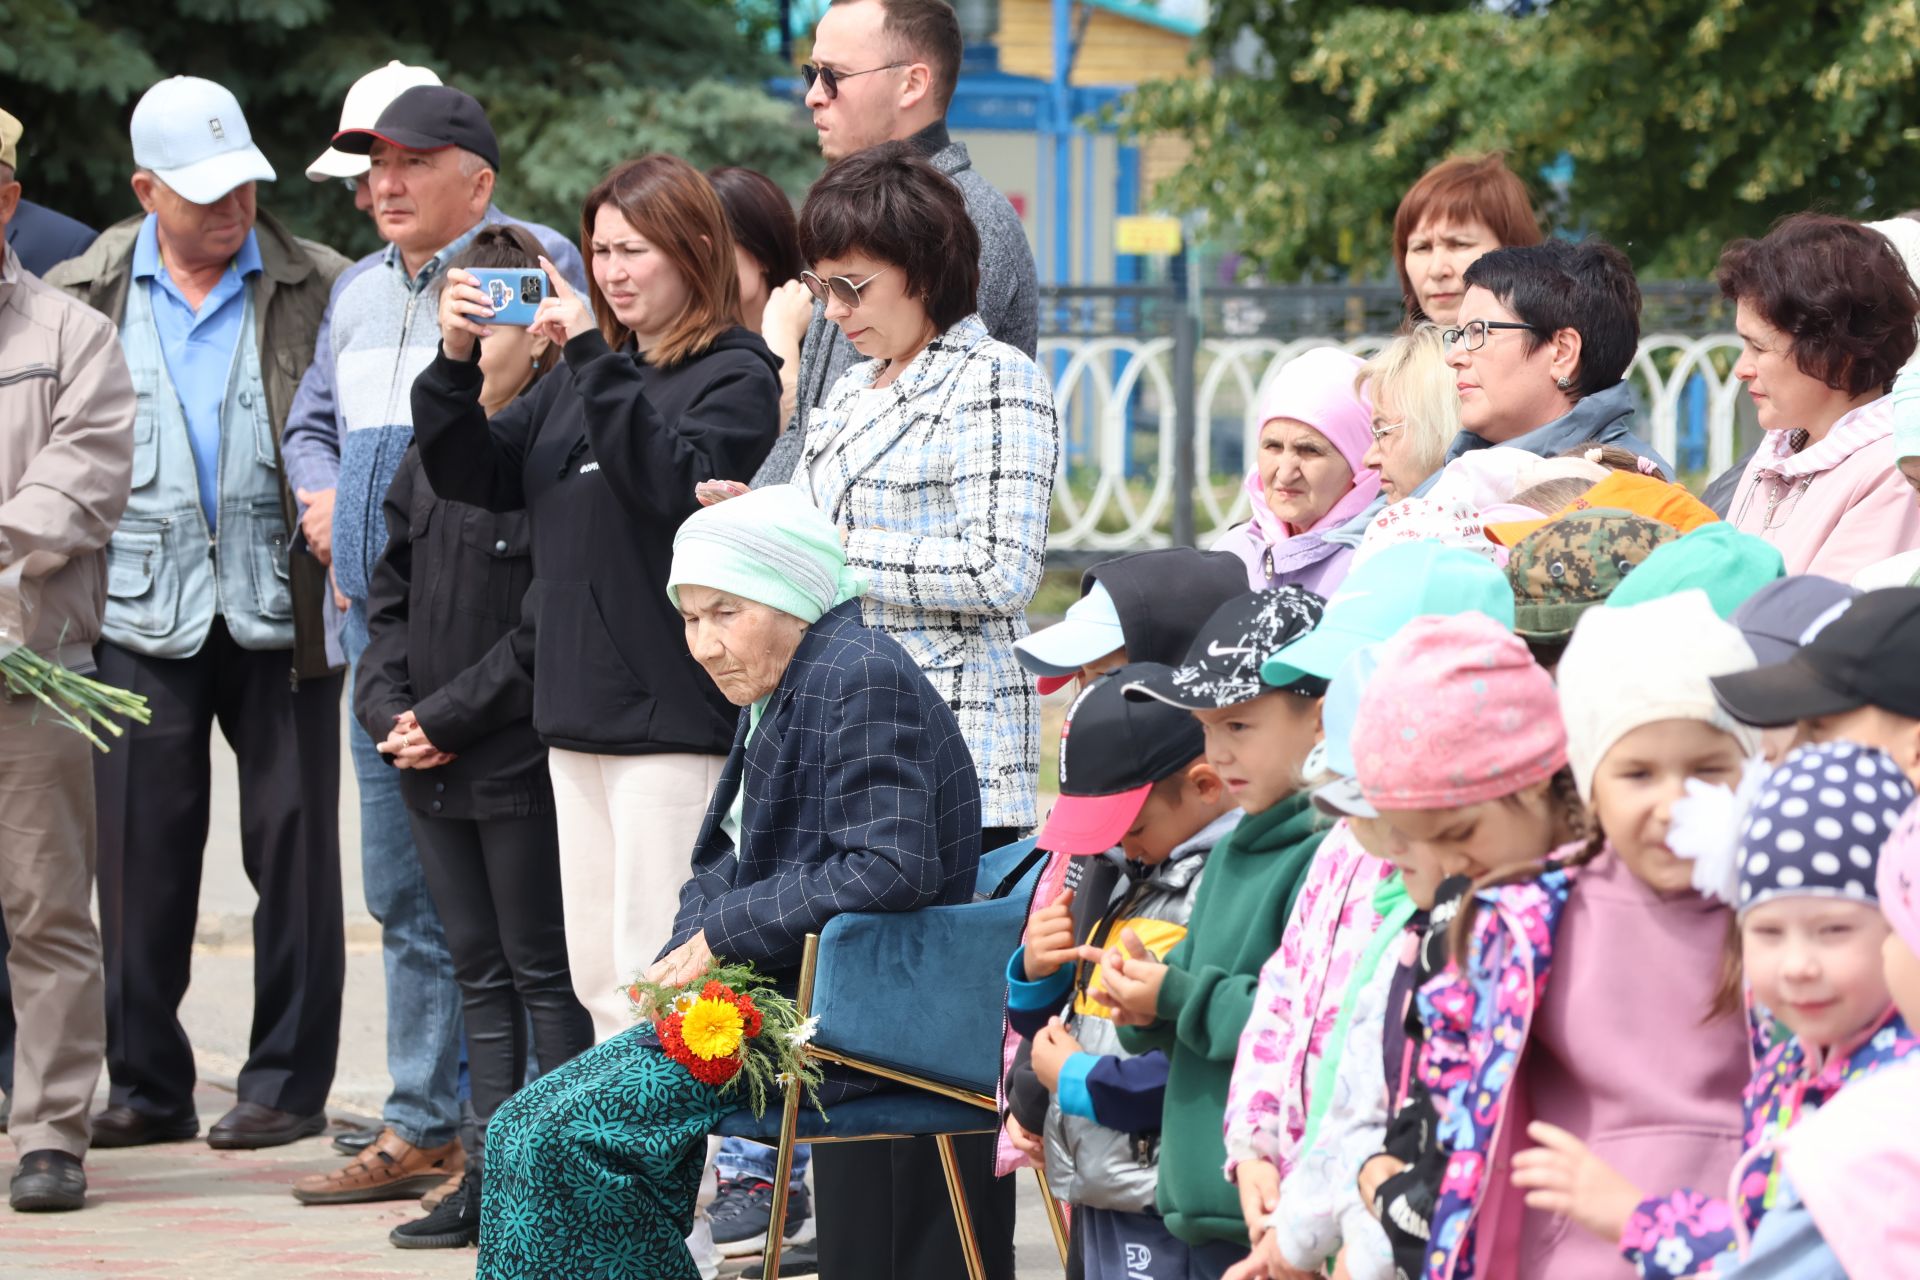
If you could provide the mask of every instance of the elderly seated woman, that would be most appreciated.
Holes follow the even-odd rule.
[[[692,859],[672,939],[646,976],[669,985],[693,978],[713,955],[755,966],[791,992],[806,937],[842,912],[902,911],[968,900],[980,853],[980,792],[972,759],[952,713],[898,642],[860,622],[857,575],[849,571],[834,523],[792,487],[775,485],[690,516],[676,536],[667,589],[683,619],[691,652],[742,716]],[[490,1132],[477,1276],[490,1280],[592,1274],[691,1279],[699,1274],[682,1242],[690,1229],[709,1133],[731,1105],[663,1053],[649,1024],[641,1023],[521,1090],[495,1113]],[[830,1071],[819,1095],[828,1104],[873,1087]]]

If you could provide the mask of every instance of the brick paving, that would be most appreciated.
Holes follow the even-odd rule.
[[[338,1166],[341,1160],[325,1135],[265,1151],[214,1151],[202,1141],[93,1152],[88,1156],[89,1202],[85,1211],[65,1214],[11,1214],[0,1208],[0,1279],[45,1280],[65,1274],[163,1280],[314,1280],[347,1277],[471,1277],[476,1256],[473,1250],[398,1251],[386,1242],[389,1230],[421,1212],[413,1201],[346,1206],[304,1206],[287,1190],[297,1177]],[[205,1084],[196,1095],[204,1130],[232,1104],[232,1094]],[[13,1155],[0,1143],[0,1176],[11,1177]]]

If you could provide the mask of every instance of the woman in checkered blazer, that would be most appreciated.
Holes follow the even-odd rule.
[[[1013,644],[1027,633],[1025,611],[1042,577],[1060,428],[1051,388],[1031,358],[991,336],[975,312],[980,242],[957,187],[906,143],[888,143],[840,160],[814,186],[800,214],[801,248],[812,267],[802,278],[865,361],[850,368],[812,415],[793,481],[844,531],[848,559],[873,585],[862,601],[863,621],[896,637],[953,709],[980,773],[987,849],[1034,825],[1039,751],[1038,696],[1014,657]]]

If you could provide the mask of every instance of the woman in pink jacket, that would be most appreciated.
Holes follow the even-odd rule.
[[[1766,435],[1742,476],[1729,513],[1736,528],[1762,537],[1781,549],[1789,574],[1815,573],[1847,582],[1862,568],[1920,545],[1920,509],[1896,464],[1890,391],[1895,375],[1915,351],[1920,295],[1898,252],[1883,235],[1845,218],[1802,213],[1783,220],[1763,239],[1735,241],[1723,253],[1716,276],[1723,294],[1736,303],[1736,327],[1744,346],[1733,373],[1747,385]]]

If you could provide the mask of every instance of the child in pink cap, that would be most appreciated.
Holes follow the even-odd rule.
[[[1667,847],[1670,812],[1692,781],[1732,786],[1757,748],[1757,736],[1720,710],[1708,679],[1753,663],[1751,649],[1699,591],[1581,620],[1558,671],[1558,700],[1567,760],[1591,818],[1589,836],[1521,869],[1482,878],[1453,926],[1455,968],[1423,989],[1419,1003],[1428,1035],[1419,1070],[1439,1101],[1440,1137],[1450,1151],[1431,1222],[1430,1279],[1620,1275],[1616,1242],[1577,1227],[1552,1188],[1547,1170],[1565,1146],[1585,1143],[1639,1186],[1722,1185],[1741,1149],[1740,1093],[1749,1073],[1749,1043],[1737,1000],[1721,990],[1732,913],[1694,888],[1695,866]],[[1510,723],[1541,739],[1536,702],[1521,710],[1504,686],[1491,686],[1474,706],[1455,709],[1491,738],[1505,738]],[[1539,743],[1497,759],[1530,778],[1547,768]],[[1447,754],[1499,756],[1500,746],[1461,744]]]
[[[1472,880],[1533,866],[1583,832],[1584,816],[1567,763],[1567,744],[1552,680],[1513,633],[1483,614],[1416,618],[1382,648],[1379,667],[1362,696],[1353,732],[1353,761],[1361,792],[1411,860],[1428,862],[1447,878],[1432,894],[1430,929],[1438,943]],[[1390,1090],[1399,1099],[1381,1152],[1365,1162],[1360,1175],[1361,1197],[1380,1218],[1399,1270],[1415,1273],[1443,1242],[1425,1231],[1446,1170],[1445,1135],[1433,1121],[1446,1095],[1422,1072]],[[1430,954],[1408,957],[1409,975],[1444,968],[1444,957]],[[1409,1027],[1409,1051],[1422,1054],[1420,1024]]]

